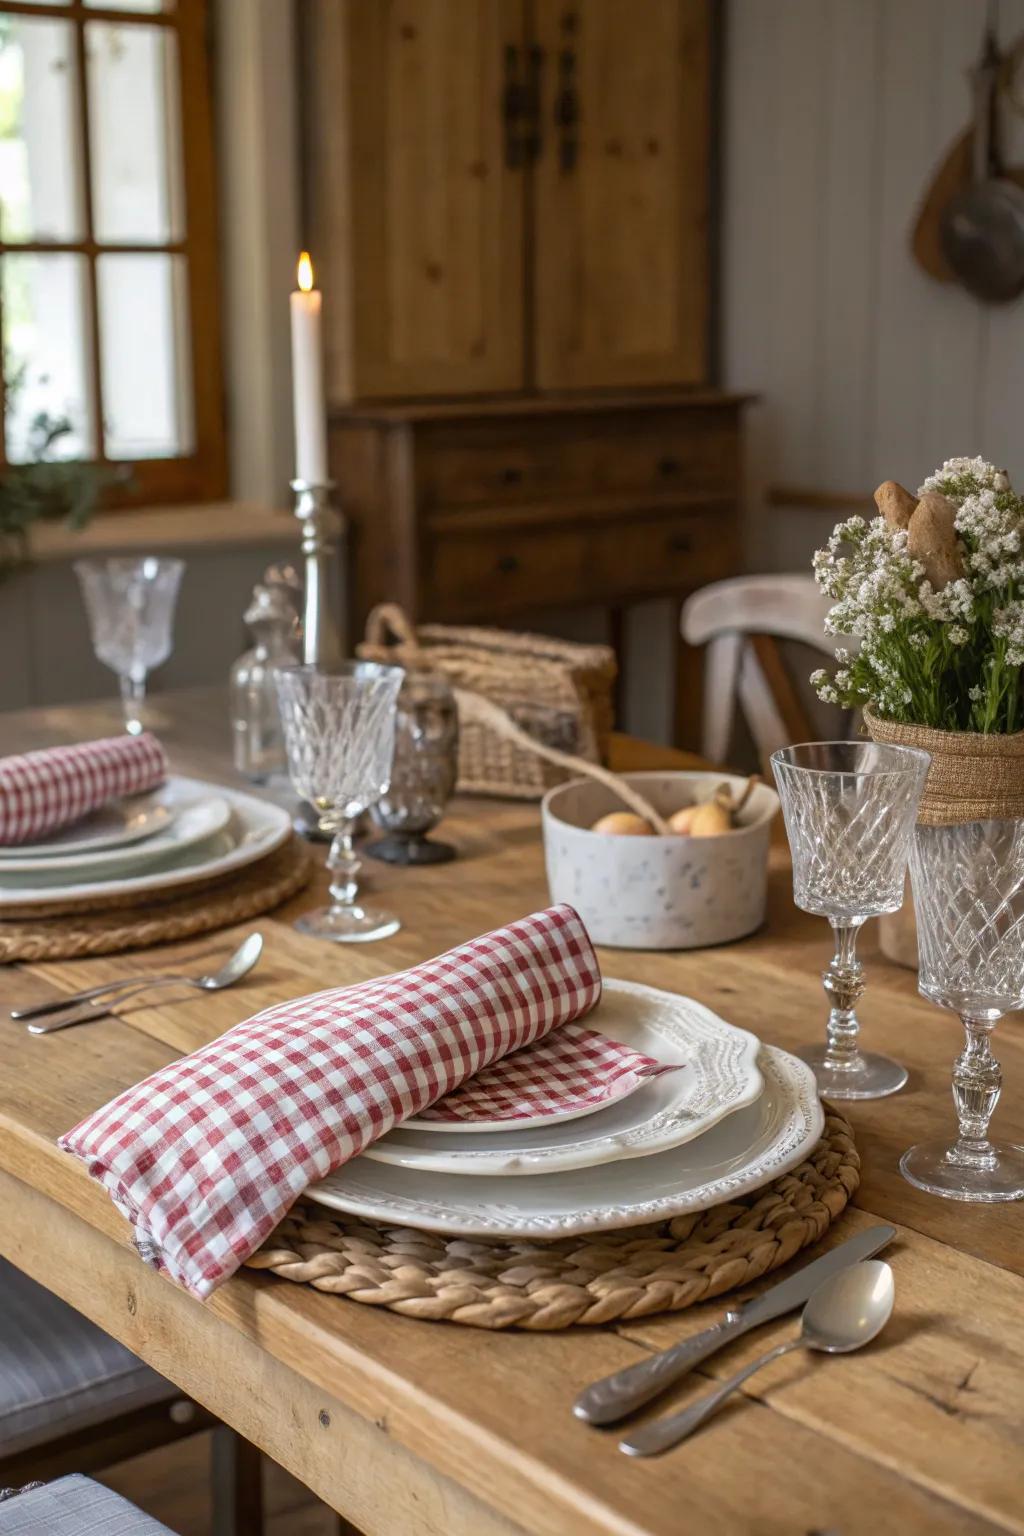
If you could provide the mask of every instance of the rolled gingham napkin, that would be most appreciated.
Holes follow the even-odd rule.
[[[164,781],[168,769],[164,750],[155,736],[145,733],[135,737],[126,735],[78,744],[49,748],[0,759],[0,846],[11,846],[37,840],[80,819],[114,799],[152,789]]]
[[[121,1094],[60,1139],[60,1147],[81,1159],[133,1225],[138,1251],[199,1297],[205,1297],[257,1249],[308,1185],[342,1165],[402,1120],[421,1111],[482,1068],[587,1013],[601,997],[601,975],[588,935],[575,910],[563,904],[534,914],[404,972],[273,1006]]]
[[[425,1110],[416,1123],[454,1125],[501,1121],[512,1123],[555,1114],[566,1117],[599,1108],[633,1091],[642,1081],[681,1069],[677,1064],[664,1064],[578,1023],[569,1023],[523,1050],[494,1063]]]

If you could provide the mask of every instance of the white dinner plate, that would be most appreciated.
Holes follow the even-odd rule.
[[[730,1025],[694,999],[628,981],[605,980],[600,1004],[582,1021],[590,1028],[662,1063],[679,1065],[679,1070],[641,1081],[636,1092],[589,1115],[585,1124],[548,1121],[507,1123],[488,1135],[434,1135],[442,1126],[410,1119],[366,1150],[363,1157],[399,1167],[477,1176],[523,1176],[584,1168],[667,1151],[705,1134],[715,1123],[756,1100],[764,1085],[757,1063],[760,1044],[754,1035]]]
[[[0,863],[0,881],[12,875],[24,876],[26,884],[52,884],[54,878],[65,883],[75,874],[84,879],[107,879],[113,876],[128,876],[171,854],[175,854],[213,837],[227,826],[231,817],[231,807],[223,795],[210,795],[182,805],[174,815],[165,804],[160,806],[166,817],[164,829],[134,844],[45,858],[38,856],[24,859],[4,858]]]
[[[0,869],[0,919],[6,908],[17,908],[96,896],[131,895],[168,889],[202,878],[226,875],[264,857],[285,842],[291,834],[290,816],[283,808],[234,788],[176,775],[170,777],[156,793],[176,818],[189,805],[215,797],[226,799],[231,813],[223,831],[182,851],[169,853],[143,872],[123,877],[37,885],[23,875],[6,877]]]
[[[803,1160],[820,1137],[825,1122],[812,1071],[802,1061],[775,1047],[762,1046],[759,1061],[766,1089],[753,1104],[732,1114],[699,1138],[671,1151],[596,1167],[517,1180],[505,1178],[473,1178],[392,1167],[360,1156],[305,1192],[320,1205],[379,1222],[465,1236],[554,1237],[621,1228],[666,1219],[682,1213],[700,1211],[762,1187]]]
[[[171,823],[172,813],[151,791],[137,796],[128,797],[99,808],[87,817],[38,841],[0,849],[0,864],[6,867],[8,860],[42,859],[80,854],[135,843],[165,829]]]

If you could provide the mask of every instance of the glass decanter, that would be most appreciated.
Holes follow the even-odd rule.
[[[255,644],[232,665],[230,676],[230,698],[234,764],[238,771],[257,784],[287,771],[287,757],[274,673],[281,667],[294,665],[298,657],[298,618],[285,584],[265,581],[255,586],[251,602],[243,617]]]

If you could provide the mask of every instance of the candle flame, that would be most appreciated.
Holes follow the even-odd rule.
[[[312,261],[308,252],[303,250],[299,258],[297,266],[297,279],[299,289],[303,292],[308,292],[312,290],[314,285],[314,278]]]

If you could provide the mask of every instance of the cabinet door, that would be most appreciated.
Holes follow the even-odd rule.
[[[535,169],[535,381],[542,389],[676,384],[700,381],[706,376],[708,293],[709,11],[707,0],[535,0],[535,31],[543,51],[544,111],[542,151]]]
[[[524,168],[510,162],[504,111],[511,72],[523,68],[524,0],[316,0],[307,25],[309,100],[306,125],[316,237],[326,258],[325,297],[329,391],[332,401],[508,390],[524,387],[523,248]]]

